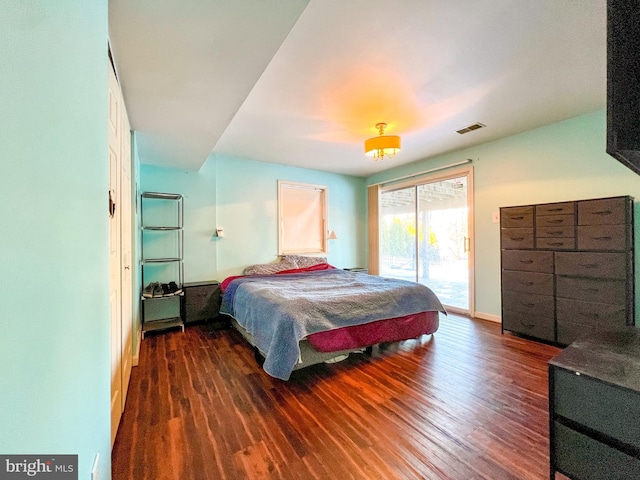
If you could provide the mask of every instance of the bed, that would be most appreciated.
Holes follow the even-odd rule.
[[[295,268],[256,274],[249,270],[247,275],[227,278],[221,285],[223,292],[221,312],[231,317],[232,324],[264,359],[263,368],[269,375],[287,381],[293,371],[319,362],[333,361],[376,344],[404,340],[435,332],[439,325],[439,313],[447,313],[436,295],[426,286],[416,283],[337,269],[325,263],[299,267],[297,263]]]

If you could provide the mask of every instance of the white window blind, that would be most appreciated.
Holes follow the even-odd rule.
[[[327,196],[327,188],[323,186],[290,182],[278,181],[279,196],[278,194],[279,209],[279,254],[310,253],[322,253],[327,251],[327,230],[326,226]]]

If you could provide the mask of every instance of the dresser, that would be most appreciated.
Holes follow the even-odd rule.
[[[593,336],[587,336],[573,343],[549,362],[550,477],[554,479],[556,470],[573,479],[631,480],[640,478],[640,330],[634,327],[625,327],[614,331],[604,330]]]
[[[583,335],[605,328],[634,325],[634,287],[633,198],[628,196],[615,197],[500,208],[501,247],[502,329],[548,342],[566,345]]]

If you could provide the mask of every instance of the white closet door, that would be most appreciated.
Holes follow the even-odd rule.
[[[121,409],[124,410],[132,366],[133,308],[132,263],[132,245],[133,241],[132,234],[132,183],[131,144],[130,127],[124,103],[121,96],[122,128],[121,187],[120,191],[121,239],[121,312],[121,366]]]
[[[122,125],[121,120],[122,103],[118,84],[110,64],[109,66],[108,95],[108,137],[110,220],[109,224],[110,278],[110,290],[111,366],[111,444],[113,444],[122,413],[122,361],[121,338],[122,315],[121,296],[122,289],[121,266],[121,234],[120,211],[122,206],[120,202],[121,150]]]

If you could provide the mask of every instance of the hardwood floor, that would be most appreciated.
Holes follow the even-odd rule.
[[[287,383],[270,377],[257,366],[251,348],[235,330],[215,330],[206,325],[189,326],[184,333],[177,331],[147,336],[141,344],[140,365],[133,370],[126,408],[113,451],[113,480],[258,479],[541,479],[549,477],[547,363],[560,349],[499,332],[501,325],[452,315],[441,318],[441,327],[435,335],[375,349],[372,356],[357,354],[340,363],[319,365],[295,372]]]

